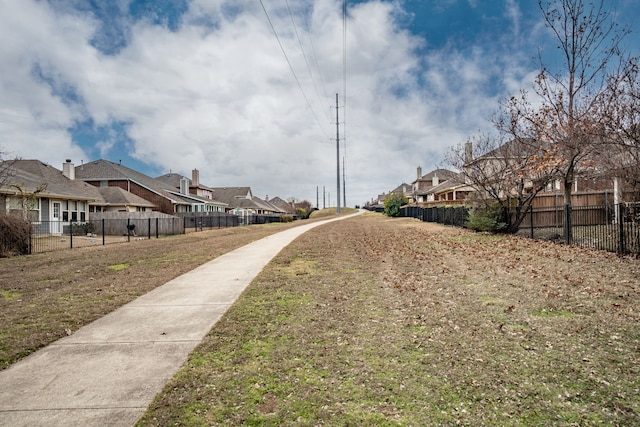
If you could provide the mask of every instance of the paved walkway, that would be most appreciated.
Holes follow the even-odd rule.
[[[145,411],[155,396],[185,361],[190,353],[252,280],[277,253],[297,237],[310,229],[347,216],[299,226],[264,238],[219,257],[159,287],[104,317],[80,329],[70,336],[57,341],[0,372],[0,426],[132,426]]]

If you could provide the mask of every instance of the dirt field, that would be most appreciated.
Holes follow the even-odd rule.
[[[640,425],[640,265],[639,260],[515,237],[487,235],[406,219],[390,219],[376,213],[320,226],[297,239],[274,259],[214,328],[146,414],[140,425],[577,425]],[[169,238],[0,260],[0,351],[3,366],[119,306],[138,295],[226,251],[286,226],[272,225],[206,232]]]

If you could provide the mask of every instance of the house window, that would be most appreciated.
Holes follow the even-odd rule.
[[[37,222],[40,221],[40,200],[39,198],[37,199],[28,201],[28,215],[29,221],[33,222]]]

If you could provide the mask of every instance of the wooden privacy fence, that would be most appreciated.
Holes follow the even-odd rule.
[[[531,206],[520,208],[526,210],[525,217],[519,228],[518,234],[526,237],[557,241],[563,243],[626,254],[640,255],[640,203],[621,203],[616,205],[608,204],[588,206]],[[401,210],[401,216],[415,218],[428,222],[433,222],[461,227],[466,227],[470,209],[463,206],[431,207],[405,206]],[[516,209],[515,206],[504,213],[514,222]]]

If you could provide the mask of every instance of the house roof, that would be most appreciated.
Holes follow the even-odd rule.
[[[156,208],[156,205],[136,195],[118,187],[113,187],[96,187],[104,200],[98,202],[92,203],[98,205],[127,206],[145,207],[152,208]]]
[[[425,194],[438,194],[446,191],[462,187],[466,185],[461,178],[458,173],[455,178],[450,179],[428,189]]]
[[[269,203],[283,210],[284,212],[289,213],[295,213],[295,209],[292,203],[290,203],[284,200],[279,197],[276,197],[269,199]]]
[[[253,197],[250,187],[214,187],[210,189],[213,191],[213,197],[217,200],[222,202],[233,208],[234,207],[244,207],[240,205],[242,203],[246,206],[251,206],[242,201],[247,200],[251,201]]]
[[[192,180],[182,175],[175,173],[170,173],[154,178],[163,183],[167,191],[184,202],[189,204],[198,203],[220,206],[228,206],[227,204],[216,199],[211,199],[193,194],[183,194],[178,191],[180,188],[180,181],[183,179],[187,179],[191,188],[196,188],[196,187],[192,185]],[[202,188],[212,190],[211,188],[201,185],[200,184],[197,188]]]
[[[390,192],[391,193],[401,193],[405,194],[410,193],[412,189],[411,185],[404,183],[401,184]]]
[[[287,211],[271,203],[270,201],[256,197],[252,197],[254,198],[252,199],[261,209],[273,212],[274,213],[287,213]]]
[[[433,180],[433,178],[437,176],[440,180],[446,180],[455,178],[458,174],[453,171],[445,169],[436,169],[424,175],[415,181],[413,182],[422,181],[429,181]]]
[[[219,201],[210,199],[196,195],[192,194],[183,194],[177,191],[166,190],[171,194],[185,203],[191,204],[196,203],[219,206],[224,206],[224,207],[228,206],[227,204]]]
[[[0,188],[0,192],[7,194],[17,194],[21,191],[14,186],[19,186],[24,193],[31,194],[41,189],[40,193],[43,197],[62,198],[89,201],[101,200],[103,198],[96,188],[80,180],[72,180],[67,177],[59,170],[52,166],[37,160],[16,160],[12,161],[7,171],[9,176],[4,184]]]
[[[115,180],[130,180],[164,197],[169,200],[174,204],[190,204],[169,191],[167,184],[163,182],[117,163],[101,159],[83,164],[75,167],[76,178],[88,181]]]
[[[211,190],[211,188],[200,184],[194,187],[192,179],[177,173],[168,173],[155,178],[156,179],[165,183],[171,186],[180,189],[180,180],[185,178],[188,180],[190,188],[198,188]]]

